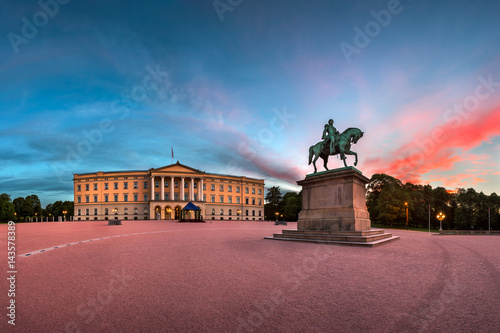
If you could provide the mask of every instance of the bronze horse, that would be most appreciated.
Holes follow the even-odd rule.
[[[329,155],[336,155],[340,154],[340,157],[343,161],[346,168],[347,166],[346,159],[346,155],[354,155],[356,159],[355,160],[354,166],[356,166],[358,161],[357,154],[356,152],[350,150],[352,144],[356,144],[358,140],[362,137],[364,132],[357,128],[348,128],[341,134],[340,134],[338,142],[335,146],[333,154],[330,154],[330,149],[329,144],[325,144],[325,141],[321,141],[314,145],[309,148],[309,165],[313,162],[314,168],[314,172],[317,173],[316,162],[320,156],[324,161],[324,166],[326,170],[328,170],[327,165]]]

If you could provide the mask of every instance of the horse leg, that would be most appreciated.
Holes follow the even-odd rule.
[[[327,154],[326,157],[323,158],[324,162],[324,166],[326,170],[329,170],[327,166],[329,156]]]
[[[319,154],[317,155],[316,153],[314,156],[313,163],[314,169],[314,173],[318,172],[317,171],[316,164],[317,159],[319,158]]]
[[[355,157],[354,167],[355,165],[356,167],[358,160],[357,153],[353,151],[350,150],[344,153],[347,155],[354,155]]]

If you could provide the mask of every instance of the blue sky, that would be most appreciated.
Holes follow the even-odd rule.
[[[7,192],[14,197],[38,194],[43,205],[58,200],[72,200],[72,173],[121,170],[141,170],[171,164],[171,146],[177,161],[203,171],[265,178],[267,187],[277,185],[286,190],[300,190],[295,182],[314,170],[307,162],[309,146],[321,140],[323,126],[331,117],[339,131],[356,126],[366,133],[352,149],[359,154],[358,168],[368,177],[380,171],[407,181],[449,188],[472,187],[487,194],[500,191],[500,23],[498,16],[500,5],[497,1],[245,1],[94,1],[42,0],[42,7],[38,1],[11,1],[1,3],[0,82],[1,121],[0,126],[0,193]],[[342,167],[341,160],[330,158],[329,168]]]

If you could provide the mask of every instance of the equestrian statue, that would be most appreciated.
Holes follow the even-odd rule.
[[[356,166],[358,161],[357,153],[351,150],[351,144],[356,144],[358,140],[362,137],[364,132],[357,128],[348,128],[343,133],[339,133],[333,125],[334,122],[331,118],[326,125],[325,123],[322,138],[323,140],[314,145],[309,148],[309,166],[312,162],[314,166],[314,173],[318,172],[315,163],[320,156],[324,161],[324,166],[326,170],[329,170],[327,166],[328,159],[330,155],[340,155],[340,157],[343,161],[346,168],[347,166],[346,159],[346,155],[354,155],[355,159],[354,166]]]

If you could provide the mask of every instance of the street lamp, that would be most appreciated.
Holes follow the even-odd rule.
[[[446,219],[445,218],[445,215],[441,212],[439,212],[437,216],[437,218],[440,222],[440,231],[442,231],[442,220]]]
[[[169,206],[166,210],[168,214],[168,220],[172,219],[171,218],[171,211],[172,211],[170,207]]]
[[[63,221],[66,221],[66,217],[67,211],[65,210],[62,211],[63,215]]]
[[[17,220],[17,212],[14,212],[15,218],[16,222]]]
[[[278,222],[278,220],[279,212],[277,212],[275,213],[276,217],[276,222]]]
[[[403,203],[405,204],[406,218],[406,222],[407,230],[409,229],[408,220],[408,204],[407,202]]]
[[[240,218],[239,218],[241,211],[239,208],[237,211],[237,213],[238,219],[237,217],[238,221]]]

